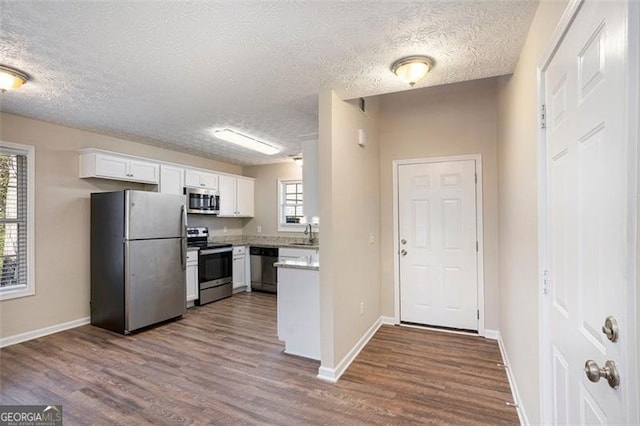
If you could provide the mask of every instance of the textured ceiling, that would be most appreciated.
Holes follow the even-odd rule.
[[[369,96],[410,89],[389,71],[389,65],[402,56],[425,53],[437,59],[436,68],[417,88],[512,73],[536,6],[536,1],[432,1],[410,2],[349,1],[335,2],[309,1],[200,1],[132,2],[0,1],[0,63],[19,68],[34,78],[18,91],[0,94],[0,110],[244,165],[276,162],[301,151],[301,141],[317,136],[317,93],[323,88],[335,89],[344,99]],[[216,127],[231,127],[282,148],[281,155],[267,156],[214,139],[209,131]]]

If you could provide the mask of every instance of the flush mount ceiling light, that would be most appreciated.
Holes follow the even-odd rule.
[[[412,88],[418,81],[422,80],[435,65],[435,61],[432,57],[417,55],[402,58],[393,63],[390,70],[399,77],[408,82]]]
[[[253,150],[269,155],[273,155],[279,152],[280,150],[266,143],[242,134],[230,129],[217,129],[213,130],[213,133],[216,138]]]
[[[6,66],[0,64],[0,90],[3,92],[10,90],[16,89],[20,87],[30,79],[28,75],[25,73],[16,69]]]

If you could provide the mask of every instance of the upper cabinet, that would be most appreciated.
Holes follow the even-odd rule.
[[[91,148],[80,150],[80,178],[96,178],[109,179],[158,185],[158,192],[170,194],[184,194],[184,187],[191,187],[218,190],[220,197],[220,217],[254,217],[254,182],[252,178],[209,172],[207,170],[185,167],[178,164],[168,163],[122,154]]]
[[[108,153],[87,151],[81,154],[80,159],[80,178],[86,178],[93,177],[151,184],[158,184],[159,180],[159,164],[126,156],[114,155]]]
[[[219,217],[254,217],[254,180],[243,178],[224,175],[219,175],[220,208]]]
[[[161,164],[160,167],[160,179],[158,192],[168,194],[176,194],[183,195],[185,170],[186,169],[169,165]]]
[[[190,169],[186,169],[185,174],[185,186],[190,187],[213,189],[216,190],[219,184],[218,182],[219,176],[216,174],[209,173],[199,170]]]

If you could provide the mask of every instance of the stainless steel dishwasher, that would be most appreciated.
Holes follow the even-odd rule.
[[[278,248],[250,247],[251,286],[252,290],[273,293],[277,293],[277,269],[273,265],[279,259],[279,252]]]

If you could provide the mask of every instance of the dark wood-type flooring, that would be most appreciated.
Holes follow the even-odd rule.
[[[518,424],[516,410],[504,404],[512,399],[504,369],[497,365],[501,360],[497,343],[479,337],[456,335],[406,327],[382,326],[336,385],[316,379],[319,362],[283,354],[283,344],[276,338],[276,298],[270,294],[244,293],[219,302],[191,309],[182,319],[129,336],[118,335],[89,325],[0,349],[0,404],[62,404],[65,425],[86,424],[266,424],[289,425],[314,424],[346,425],[357,424]]]

